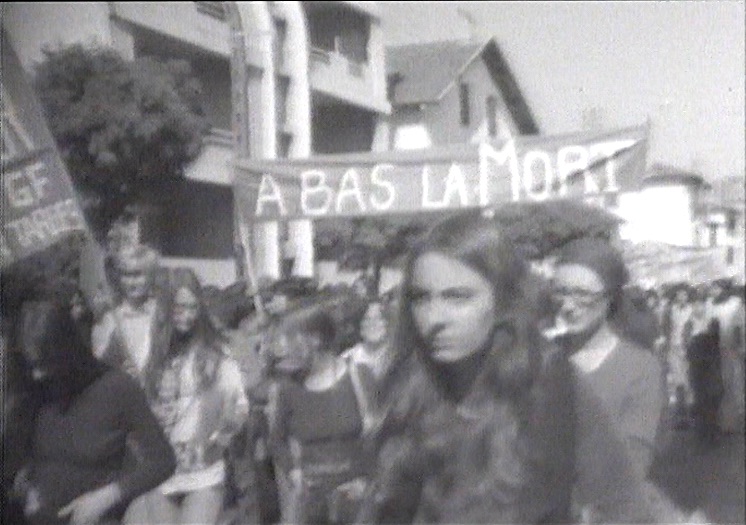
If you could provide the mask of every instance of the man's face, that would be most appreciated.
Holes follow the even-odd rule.
[[[599,328],[608,315],[610,301],[602,280],[596,272],[585,266],[574,264],[562,264],[556,268],[553,280],[552,294],[559,307],[557,315],[558,321],[564,325],[570,334],[585,332]]]
[[[149,280],[146,270],[141,266],[125,264],[121,269],[120,282],[126,300],[132,304],[139,304],[143,302],[147,299],[149,291]]]

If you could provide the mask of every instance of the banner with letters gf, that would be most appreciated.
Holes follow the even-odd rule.
[[[49,130],[39,102],[13,49],[7,34],[2,32],[2,92],[0,98],[2,121],[0,128],[2,169],[1,174],[1,205],[0,260],[3,268],[51,246],[75,232],[87,232],[87,227],[71,181]]]

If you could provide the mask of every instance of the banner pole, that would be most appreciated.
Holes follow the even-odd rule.
[[[263,316],[265,312],[260,292],[260,285],[254,264],[252,246],[250,233],[245,222],[241,219],[240,214],[236,214],[236,224],[240,239],[240,244],[243,248],[243,260],[246,270],[246,276],[248,283],[252,290],[252,297],[255,309],[258,314]]]

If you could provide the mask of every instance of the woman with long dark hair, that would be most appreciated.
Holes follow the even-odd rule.
[[[171,278],[172,299],[171,306],[172,333],[169,351],[156,366],[155,392],[151,392],[152,405],[176,453],[177,463],[176,474],[137,503],[128,513],[127,521],[131,523],[165,524],[198,523],[203,525],[216,523],[222,510],[225,493],[226,468],[224,454],[234,434],[239,431],[248,414],[248,405],[238,364],[232,357],[226,345],[226,341],[209,316],[200,282],[192,270],[183,268],[173,270]]]
[[[600,402],[574,373],[568,360],[548,345],[539,332],[539,287],[528,266],[495,224],[478,213],[466,213],[440,223],[412,250],[405,269],[398,327],[393,339],[394,362],[385,387],[385,416],[376,437],[377,465],[359,520],[380,523],[558,523],[578,519],[572,508],[586,508],[595,522],[670,522],[674,516],[662,516],[653,509],[625,447],[616,435]]]
[[[163,481],[173,472],[175,462],[173,452],[147,402],[146,396],[136,381],[120,370],[112,368],[95,358],[77,326],[68,303],[51,300],[26,302],[21,313],[20,345],[39,390],[40,406],[35,419],[29,466],[17,486],[22,488],[26,516],[30,523],[39,525],[109,523],[118,522],[130,501]],[[137,449],[136,461],[125,462],[128,447]]]

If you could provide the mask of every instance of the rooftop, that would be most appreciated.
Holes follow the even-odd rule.
[[[539,134],[538,127],[517,83],[495,39],[491,38],[482,42],[471,40],[452,40],[388,47],[386,53],[387,77],[395,82],[390,101],[393,106],[433,103],[438,102],[456,83],[459,77],[475,59],[482,57],[488,68],[522,134]]]

